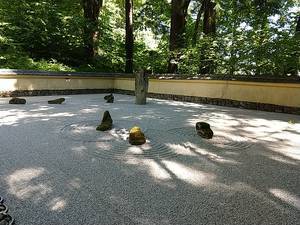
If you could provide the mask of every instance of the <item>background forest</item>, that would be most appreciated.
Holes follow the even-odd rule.
[[[298,76],[300,68],[300,0],[239,0],[233,1],[223,0],[46,0],[0,0],[0,68],[71,71],[130,72],[145,68],[157,73],[208,74],[275,76]]]

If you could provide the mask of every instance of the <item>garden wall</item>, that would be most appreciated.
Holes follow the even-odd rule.
[[[149,96],[157,98],[187,101],[192,102],[229,106],[270,111],[300,114],[300,81],[296,80],[291,81],[273,80],[256,81],[250,80],[218,80],[209,78],[190,78],[174,76],[151,76],[149,82]],[[54,73],[31,71],[24,72],[16,71],[2,71],[0,73],[0,95],[5,96],[40,95],[65,94],[104,93],[113,92],[127,94],[134,94],[134,77],[125,74],[93,73]]]
[[[0,70],[0,96],[17,96],[40,95],[65,94],[74,94],[97,93],[104,93],[108,92],[113,91],[114,86],[114,81],[112,77],[107,74],[104,75],[100,74],[99,75],[88,73],[53,73],[33,71],[24,71],[4,70]]]

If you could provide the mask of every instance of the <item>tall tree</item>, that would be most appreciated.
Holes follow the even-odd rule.
[[[208,38],[207,46],[204,46],[205,50],[202,51],[201,56],[200,73],[202,74],[206,74],[210,73],[210,74],[214,73],[214,63],[212,59],[208,58],[207,59],[207,55],[212,55],[214,54],[204,53],[210,51],[209,47],[211,44],[211,37],[215,36],[216,30],[216,8],[215,10],[216,3],[211,0],[203,0],[202,6],[203,16],[203,32]]]
[[[211,0],[204,0],[203,3],[203,10],[204,14],[203,23],[203,30],[204,34],[209,35],[215,34],[216,32],[216,11],[215,9],[216,3]]]
[[[126,53],[126,59],[125,72],[128,73],[132,73],[133,71],[133,51],[134,45],[133,26],[133,0],[125,0],[125,5],[126,23],[126,39],[125,43]]]
[[[202,11],[203,13],[203,9],[202,0],[201,3],[198,7],[197,17],[196,18],[194,28],[192,39],[192,44],[195,46],[197,42],[199,34],[199,28],[201,19]]]
[[[300,40],[300,16],[297,17],[297,22],[296,26],[295,35],[296,43],[299,43],[295,45],[298,46],[297,49],[295,50],[296,54],[296,60],[295,64],[297,66],[295,66],[296,68],[294,73],[299,76],[300,74],[300,44],[299,46]]]
[[[100,9],[102,8],[104,0],[82,0],[82,5],[84,13],[85,22],[84,29],[84,37],[83,37],[86,54],[88,60],[93,60],[95,56],[97,53],[97,45],[96,45],[98,38],[99,34],[98,27],[99,23],[98,21]]]
[[[171,21],[170,38],[169,49],[171,53],[171,56],[169,60],[168,69],[168,73],[174,73],[177,71],[178,67],[178,62],[180,55],[180,51],[185,45],[185,31],[186,23],[187,11],[190,1],[191,0],[172,0],[171,3]]]
[[[296,35],[300,35],[300,16],[298,16],[297,20],[296,31]]]

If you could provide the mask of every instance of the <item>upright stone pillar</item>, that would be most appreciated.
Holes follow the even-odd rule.
[[[136,104],[137,104],[141,105],[146,104],[146,99],[148,91],[148,83],[149,83],[147,74],[146,73],[144,70],[141,70],[140,72],[136,74],[135,81],[135,88]]]

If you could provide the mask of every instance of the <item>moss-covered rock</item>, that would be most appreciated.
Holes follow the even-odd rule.
[[[109,111],[105,111],[103,117],[101,124],[98,126],[97,126],[96,130],[103,131],[110,130],[112,127],[113,121],[110,115]]]
[[[59,99],[50,100],[49,99],[48,104],[62,104],[65,100],[65,98],[57,98]]]
[[[26,100],[21,98],[17,98],[15,97],[9,100],[9,104],[26,104]]]
[[[131,128],[131,129],[129,133],[129,143],[133,145],[141,145],[145,143],[146,141],[144,133],[143,133],[139,127],[135,127]]]
[[[197,122],[196,124],[196,128],[197,134],[203,138],[207,139],[211,139],[213,136],[213,131],[211,129],[209,124],[205,122]]]

